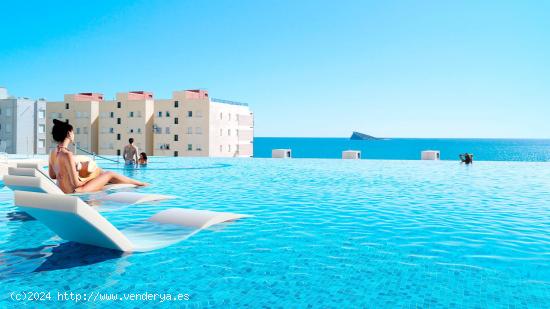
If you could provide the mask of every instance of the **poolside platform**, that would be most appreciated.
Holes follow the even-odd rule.
[[[18,163],[32,163],[44,165],[48,165],[48,155],[37,155],[28,157],[24,157],[24,155],[8,154],[0,158],[0,179],[5,175],[7,175],[9,167],[16,167]]]

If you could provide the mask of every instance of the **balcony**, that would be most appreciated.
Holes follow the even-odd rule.
[[[238,117],[238,122],[239,126],[248,127],[253,127],[254,124],[253,117],[251,114],[239,114]]]
[[[252,141],[253,139],[253,130],[244,130],[240,129],[238,132],[238,140],[241,141]]]

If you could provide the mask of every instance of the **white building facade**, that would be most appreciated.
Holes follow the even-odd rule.
[[[154,135],[154,155],[165,156],[187,156],[194,157],[198,156],[219,157],[253,157],[253,115],[247,104],[211,98],[206,90],[186,90],[173,92],[172,99],[168,100],[159,100],[155,102],[154,123],[153,127]]]
[[[7,89],[0,87],[0,152],[6,152],[12,154],[46,154],[46,101],[43,99],[36,100],[22,97],[17,97],[9,96]]]

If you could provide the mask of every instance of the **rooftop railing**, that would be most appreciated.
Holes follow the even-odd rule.
[[[214,98],[211,98],[211,101],[214,102],[227,104],[241,106],[248,106],[248,103],[244,103],[240,102],[226,100]]]

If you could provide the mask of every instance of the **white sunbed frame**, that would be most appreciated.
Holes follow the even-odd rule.
[[[63,239],[67,240],[126,252],[147,251],[159,248],[155,243],[147,239],[145,235],[140,235],[139,239],[130,240],[124,233],[115,227],[95,210],[86,204],[79,198],[75,196],[64,196],[33,192],[15,191],[15,204],[24,211],[37,219]],[[239,214],[187,209],[174,208],[162,211],[149,218],[148,221],[164,224],[178,225],[189,228],[193,228],[197,231],[222,222],[230,221],[250,216]]]

